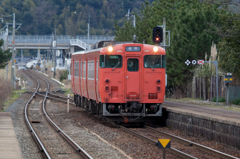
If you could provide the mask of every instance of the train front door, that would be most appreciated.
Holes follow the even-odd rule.
[[[140,68],[141,58],[139,57],[127,57],[126,60],[125,67],[126,71],[125,76],[126,86],[125,90],[126,90],[125,98],[128,99],[140,99],[141,97],[141,75],[140,71],[141,67]]]

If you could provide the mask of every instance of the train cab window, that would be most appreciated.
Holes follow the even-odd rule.
[[[165,55],[145,55],[144,58],[144,67],[147,68],[165,68],[166,66],[166,59]]]
[[[121,68],[122,66],[122,56],[120,55],[100,55],[100,67],[103,68]]]
[[[128,71],[138,71],[139,69],[139,63],[138,59],[128,59],[127,62],[127,67]]]

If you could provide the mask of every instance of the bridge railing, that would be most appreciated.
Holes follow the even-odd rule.
[[[70,44],[72,45],[76,45],[80,47],[85,49],[86,50],[88,46],[88,44],[87,44],[82,41],[78,39],[70,39]]]
[[[52,35],[16,35],[15,38],[15,43],[47,43],[51,44],[53,37]],[[82,41],[86,43],[88,43],[88,36],[84,35],[77,35],[76,38],[74,38],[69,35],[58,35],[57,37],[56,35],[57,43],[65,44],[69,44],[70,40],[73,39],[77,39]],[[96,35],[93,35],[89,36],[89,43],[93,44],[94,43],[101,40],[114,40],[114,36],[110,36]],[[12,36],[8,36],[8,43],[12,43]]]

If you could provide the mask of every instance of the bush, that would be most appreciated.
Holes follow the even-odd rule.
[[[2,110],[2,105],[9,96],[10,98],[11,92],[12,94],[11,80],[6,80],[0,77],[0,110]]]
[[[231,102],[232,104],[236,105],[240,105],[240,98],[238,99],[236,99]]]
[[[64,70],[60,72],[60,77],[59,78],[61,82],[64,80],[66,80],[68,77],[68,71],[66,70]]]
[[[224,97],[218,97],[218,103],[219,102],[225,102],[226,101]],[[212,102],[216,102],[217,100],[216,96],[215,98],[214,96],[212,100],[214,101]]]

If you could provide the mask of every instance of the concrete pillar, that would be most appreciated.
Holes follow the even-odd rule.
[[[70,49],[70,53],[73,54],[74,52],[74,46],[71,46]]]

